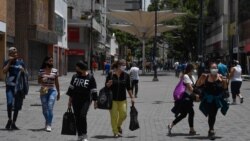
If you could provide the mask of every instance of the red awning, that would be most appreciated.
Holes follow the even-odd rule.
[[[84,50],[78,49],[70,49],[66,51],[67,55],[79,55],[80,56],[85,54]]]
[[[246,45],[245,44],[244,51],[246,52],[250,52],[250,43]]]

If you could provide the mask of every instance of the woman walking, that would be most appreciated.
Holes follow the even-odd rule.
[[[243,97],[240,93],[240,89],[242,84],[242,79],[241,75],[242,73],[242,69],[240,65],[239,66],[239,61],[235,60],[234,60],[232,65],[233,65],[230,71],[231,87],[232,96],[233,102],[232,104],[234,105],[237,104],[236,101],[236,96],[239,96],[240,100],[240,103],[243,103]]]
[[[203,94],[200,105],[200,109],[205,116],[208,117],[208,123],[209,127],[208,136],[210,139],[215,139],[215,134],[214,127],[218,110],[220,108],[223,115],[225,115],[229,107],[228,108],[228,104],[226,100],[224,100],[225,96],[225,92],[227,89],[227,80],[223,79],[222,76],[223,75],[218,74],[218,70],[217,65],[216,63],[211,63],[210,68],[210,73],[208,74],[202,74],[202,75],[198,80],[196,85],[199,86],[203,86],[204,90],[203,89]]]
[[[111,88],[113,94],[112,109],[110,110],[111,122],[112,128],[114,135],[114,137],[121,137],[122,135],[122,124],[125,119],[126,119],[127,113],[127,108],[126,91],[126,89],[131,99],[132,106],[134,104],[134,100],[133,98],[131,85],[130,80],[130,75],[125,72],[124,72],[126,68],[126,64],[125,60],[119,60],[112,65],[113,72],[109,73],[109,74],[106,79],[106,86],[110,88]]]
[[[68,106],[69,108],[73,107],[74,115],[75,113],[77,131],[78,135],[78,141],[88,141],[87,138],[87,113],[92,100],[94,101],[94,108],[98,107],[97,106],[96,99],[97,101],[97,94],[96,83],[95,79],[93,75],[89,74],[87,70],[88,68],[87,64],[86,64],[81,61],[79,61],[76,65],[76,74],[72,76],[71,83],[70,81],[70,86],[66,94],[69,96]]]
[[[193,103],[193,99],[198,100],[198,96],[194,95],[193,92],[193,87],[196,81],[195,78],[192,73],[193,73],[194,67],[192,64],[188,64],[185,69],[184,74],[185,75],[181,76],[181,79],[183,79],[183,83],[184,83],[186,87],[183,98],[182,99],[175,101],[175,105],[173,109],[172,108],[172,112],[174,112],[176,117],[174,121],[170,124],[168,126],[168,131],[170,135],[171,133],[171,131],[174,126],[188,115],[188,121],[190,129],[189,134],[192,135],[196,134],[196,132],[194,129],[194,114]]]
[[[41,84],[40,95],[42,106],[43,113],[45,120],[45,129],[47,132],[51,132],[52,128],[51,127],[53,116],[53,109],[56,98],[58,100],[60,99],[60,95],[58,78],[58,74],[57,69],[53,68],[53,58],[49,56],[48,56],[44,58],[42,65],[40,68],[38,79],[38,83]]]

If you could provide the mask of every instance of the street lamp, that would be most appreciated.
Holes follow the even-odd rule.
[[[91,18],[91,22],[90,25],[91,23],[90,28],[90,59],[89,57],[90,61],[90,66],[89,64],[90,68],[91,74],[93,74],[93,70],[92,66],[93,60],[92,61],[93,51],[93,35],[92,37],[93,31],[93,0],[91,0],[91,9],[90,13],[91,15],[90,20]]]
[[[200,8],[199,15],[200,13],[199,22],[199,30],[198,45],[198,58],[202,60],[200,61],[203,61],[203,56],[204,58],[203,53],[203,0],[199,0],[200,4]]]
[[[155,2],[155,26],[154,24],[155,28],[155,36],[154,41],[153,56],[153,64],[154,74],[153,81],[159,81],[157,77],[157,66],[155,58],[156,54],[157,40],[157,16],[158,4],[158,0],[153,1]]]

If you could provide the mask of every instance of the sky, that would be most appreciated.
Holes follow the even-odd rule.
[[[143,6],[141,7],[144,8],[144,3],[145,1],[146,11],[149,4],[150,4],[150,0],[142,0],[143,2]],[[145,9],[143,9],[143,10],[144,10]]]

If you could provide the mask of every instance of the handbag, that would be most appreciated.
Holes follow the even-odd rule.
[[[138,112],[133,104],[130,109],[131,109],[130,112],[130,120],[129,129],[132,131],[136,130],[140,128],[138,120]]]
[[[40,95],[44,95],[47,94],[49,89],[47,88],[49,87],[41,87],[40,90]]]
[[[99,92],[98,98],[97,101],[97,107],[100,109],[104,109],[108,110],[112,108],[112,98],[113,100],[112,90],[106,87],[103,87]]]
[[[77,131],[76,130],[76,123],[74,114],[71,109],[72,108],[68,108],[66,112],[64,113],[63,118],[62,127],[61,134],[64,135],[76,135]]]
[[[179,83],[177,84],[174,90],[173,95],[175,101],[178,100],[182,99],[183,96],[185,91],[186,87],[183,81],[183,79],[180,79]]]

